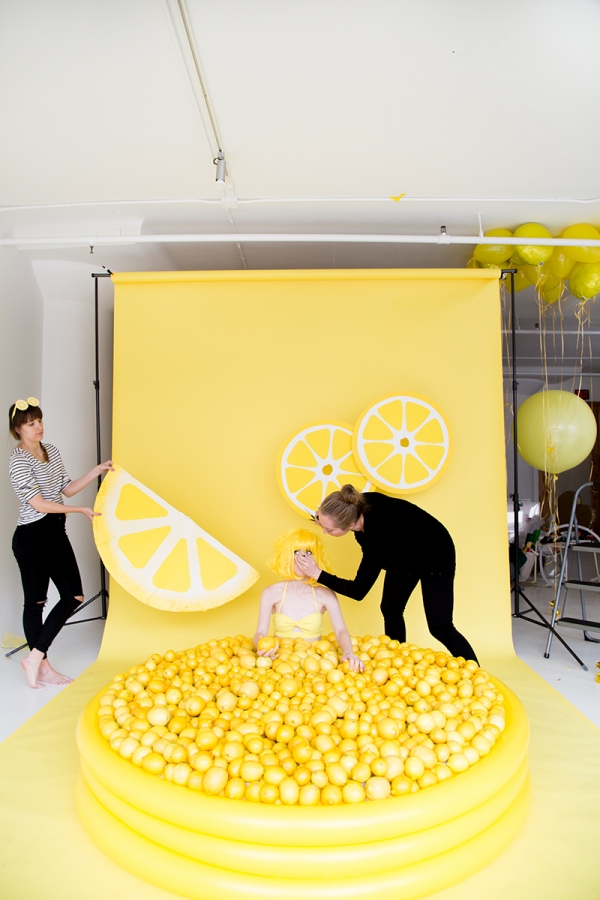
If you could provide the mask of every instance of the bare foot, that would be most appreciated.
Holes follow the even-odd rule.
[[[44,661],[44,657],[40,650],[33,649],[21,661],[21,665],[25,672],[29,686],[33,688],[42,688],[43,686],[39,681],[40,668]]]
[[[73,679],[54,670],[47,659],[44,659],[40,665],[38,678],[40,682],[45,684],[64,685],[71,683]]]

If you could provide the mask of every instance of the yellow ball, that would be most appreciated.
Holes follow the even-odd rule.
[[[568,258],[574,261],[584,263],[592,263],[600,261],[600,246],[565,246],[564,248],[560,248]],[[590,240],[600,240],[600,233],[594,226],[587,224],[577,224],[567,227],[563,233],[563,238],[568,238]]]
[[[595,418],[588,404],[576,395],[565,391],[551,390],[539,392],[530,397],[521,404],[517,412],[517,432],[519,453],[525,461],[535,468],[555,474],[571,469],[583,461],[591,451],[595,443],[597,428]]]
[[[517,245],[516,250],[518,255],[525,264],[534,265],[540,265],[547,261],[551,256],[553,252],[553,246]],[[545,227],[537,223],[527,223],[518,227],[514,233],[514,237],[550,238],[551,234]]]
[[[600,292],[600,264],[592,263],[580,263],[575,264],[569,276],[569,289],[574,296],[580,300],[585,301],[594,297]]]
[[[474,258],[477,262],[499,264],[505,263],[512,256],[512,246],[504,244],[500,241],[496,244],[480,244],[475,247]],[[485,232],[485,237],[512,237],[512,232],[503,228],[498,228]]]

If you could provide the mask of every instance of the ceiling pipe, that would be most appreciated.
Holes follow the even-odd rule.
[[[587,199],[565,198],[497,198],[475,197],[424,197],[403,195],[398,201],[390,196],[376,197],[298,197],[237,199],[239,205],[288,203],[286,204],[335,203],[385,203],[398,202],[402,204],[414,202],[423,203],[476,203],[480,204],[493,203],[540,204],[548,203],[567,204],[600,204],[600,197]],[[221,200],[198,198],[156,198],[154,199],[133,199],[85,201],[22,205],[0,207],[0,212],[20,211],[122,205],[180,205],[198,204],[219,205]]]
[[[45,246],[116,246],[121,244],[160,243],[324,243],[401,244],[456,244],[460,245],[499,244],[526,246],[575,246],[600,247],[600,240],[564,238],[484,237],[477,236],[449,235],[445,231],[437,235],[371,234],[264,234],[260,233],[238,234],[211,233],[203,234],[174,234],[110,235],[0,238],[0,246],[36,247]]]

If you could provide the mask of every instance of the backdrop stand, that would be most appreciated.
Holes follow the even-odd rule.
[[[513,568],[512,591],[514,598],[514,610],[512,614],[514,618],[518,618],[547,629],[551,632],[551,636],[555,636],[559,641],[581,666],[587,672],[587,667],[571,648],[554,627],[554,618],[551,623],[539,610],[527,596],[519,584],[519,512],[520,508],[518,478],[517,392],[518,391],[516,337],[516,316],[514,280],[517,269],[501,269],[501,278],[506,279],[510,275],[511,344],[512,366],[512,409],[513,431],[513,470],[514,492],[512,496],[514,515],[514,539],[512,547],[512,560]],[[528,606],[522,611],[520,602],[521,598]],[[528,614],[532,612],[538,619],[531,618]]]
[[[94,328],[95,350],[95,379],[93,383],[95,391],[95,416],[97,465],[102,462],[101,449],[100,385],[99,364],[99,308],[98,279],[110,277],[113,273],[109,270],[103,273],[92,273],[91,277],[94,279]],[[101,599],[101,615],[81,619],[74,619],[65,623],[65,625],[72,625],[101,620],[106,620],[107,616],[109,595],[106,584],[106,569],[100,560],[100,590],[88,600],[83,602],[69,617],[71,619],[99,598]],[[26,642],[18,647],[11,650],[4,655],[7,659],[28,646]],[[102,478],[98,475],[98,490],[101,486]]]

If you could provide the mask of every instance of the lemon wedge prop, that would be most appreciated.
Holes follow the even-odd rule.
[[[371,490],[372,485],[359,468],[352,449],[352,426],[341,422],[322,422],[307,426],[295,434],[285,445],[280,454],[277,465],[277,477],[280,488],[287,501],[309,519],[329,493],[339,490],[342,485],[349,483],[362,492]]]
[[[259,577],[259,573],[201,528],[190,518],[173,507],[120,467],[116,466],[105,478],[96,499],[95,511],[103,514],[94,519],[94,539],[101,558],[111,576],[128,592],[142,602],[159,609],[180,612],[207,610],[222,605],[246,591]]]
[[[382,490],[392,494],[405,494],[419,491],[429,487],[440,477],[449,459],[450,439],[448,427],[439,411],[425,399],[404,395],[392,395],[379,400],[363,413],[355,426],[353,439],[354,455],[363,474]]]

